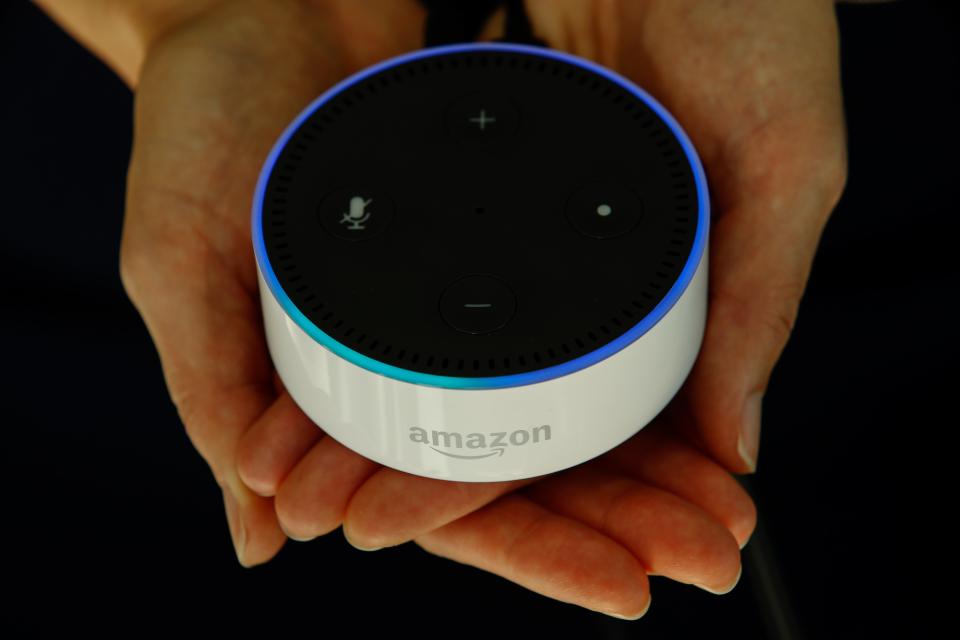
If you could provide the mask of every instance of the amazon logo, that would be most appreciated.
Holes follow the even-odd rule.
[[[425,429],[418,427],[410,427],[410,439],[415,443],[426,445],[438,453],[449,457],[469,460],[503,456],[507,448],[534,444],[551,439],[551,425],[542,425],[531,429],[518,429],[511,432],[471,433],[465,435],[460,433]]]

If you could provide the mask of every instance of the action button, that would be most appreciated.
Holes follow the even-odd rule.
[[[577,231],[592,238],[602,239],[620,236],[629,232],[636,226],[642,215],[642,203],[638,196],[630,190],[617,185],[605,184],[593,184],[582,188],[573,194],[567,205],[566,212],[568,220]]]
[[[454,101],[447,110],[445,119],[448,132],[457,139],[478,144],[499,142],[511,136],[516,132],[519,122],[519,112],[513,102],[502,96],[483,93],[474,93],[462,97]]]
[[[380,233],[388,226],[394,215],[394,206],[389,197],[379,190],[373,189],[351,187],[338,190],[325,197],[319,206],[319,219],[325,229],[335,237],[348,240],[361,240],[370,238]]]
[[[488,333],[501,328],[512,318],[516,310],[516,299],[510,288],[497,278],[484,275],[471,275],[456,281],[443,292],[440,299],[440,312],[445,321],[456,330],[472,334]]]

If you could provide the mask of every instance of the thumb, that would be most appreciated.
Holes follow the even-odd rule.
[[[241,435],[266,413],[276,398],[269,359],[259,323],[258,307],[249,290],[231,268],[224,263],[186,220],[195,217],[181,199],[159,194],[145,195],[133,184],[122,233],[120,273],[125,290],[142,317],[158,353],[168,390],[192,444],[208,465],[223,495],[223,503],[238,560],[247,567],[272,559],[286,539],[276,519],[272,500],[255,494],[242,482],[237,469],[236,451]],[[182,227],[183,231],[159,231],[163,226]]]
[[[716,459],[734,472],[754,472],[757,465],[764,393],[774,367],[795,326],[800,303],[823,228],[844,187],[846,161],[843,149],[831,156],[820,152],[817,162],[760,163],[769,167],[752,176],[739,176],[735,189],[722,188],[733,181],[717,175],[720,214],[712,225],[710,253],[710,294],[707,323],[701,353],[682,392],[691,420],[681,421],[688,434]]]

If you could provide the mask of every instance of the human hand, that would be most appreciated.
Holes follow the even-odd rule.
[[[526,495],[498,496],[532,481],[462,485],[405,475],[382,468],[344,449],[320,433],[282,392],[275,400],[268,381],[271,373],[261,335],[258,334],[259,310],[250,298],[255,284],[252,260],[245,266],[236,247],[247,243],[245,184],[253,185],[260,160],[281,128],[299,108],[337,77],[317,81],[318,69],[245,79],[230,89],[237,78],[209,68],[199,82],[191,76],[177,95],[157,110],[138,92],[138,140],[130,175],[131,206],[139,174],[153,175],[159,185],[144,179],[140,189],[144,209],[154,211],[153,227],[130,218],[124,228],[124,284],[135,299],[137,286],[153,303],[137,303],[157,344],[172,393],[192,439],[211,466],[220,483],[243,498],[232,509],[239,517],[230,524],[235,535],[238,528],[246,532],[246,544],[240,546],[249,565],[272,557],[283,541],[268,504],[239,483],[235,463],[241,476],[264,497],[277,494],[277,512],[287,527],[299,537],[309,537],[337,527],[341,522],[359,544],[394,544],[429,530],[416,540],[428,550],[483,566],[549,595],[591,606],[591,608],[635,613],[645,600],[645,580],[628,558],[640,558],[643,570],[655,571],[663,563],[662,574],[723,589],[739,565],[714,556],[728,556],[731,541],[743,544],[753,527],[753,508],[738,487],[729,488],[729,495],[711,505],[698,503],[697,493],[690,488],[667,488],[684,504],[673,511],[692,510],[703,530],[703,517],[724,523],[732,539],[714,535],[716,552],[704,554],[699,566],[678,571],[666,553],[648,558],[557,512],[539,516],[540,526],[559,521],[557,542],[599,544],[609,567],[625,566],[623,589],[597,589],[587,575],[557,592],[565,568],[576,572],[585,568],[569,561],[558,567],[542,562],[536,567],[518,561],[525,559],[535,564],[544,557],[536,552],[515,557],[484,554],[505,541],[484,535],[493,531],[483,525],[496,524],[497,530],[532,522],[522,516],[540,512],[541,505],[528,498],[539,495],[547,503],[552,489],[570,477],[582,480],[565,492],[604,484],[595,476],[593,485],[576,470],[536,483]],[[201,27],[172,33],[158,62],[154,96],[178,85],[170,75],[179,65],[208,57],[217,47],[202,53],[212,15],[201,20]],[[276,42],[251,60],[242,55],[233,61],[233,75],[251,71],[244,63],[291,56],[306,66],[324,56],[317,52],[318,38]],[[203,231],[184,245],[159,213],[172,208],[192,212],[186,218]],[[421,490],[419,505],[404,523],[391,518],[389,499],[404,492],[399,489]],[[191,115],[195,107],[186,100],[195,87],[212,108],[182,134],[177,114]],[[230,291],[235,308],[220,304],[188,312],[207,292]],[[159,240],[165,248],[158,263],[129,248],[138,227],[141,248]],[[725,496],[721,481],[709,472],[709,460],[694,466],[693,478],[712,479],[707,495]],[[190,163],[203,153],[204,140],[233,142],[211,162]],[[179,274],[186,283],[198,264],[208,268],[208,279],[185,292],[176,280]],[[241,120],[247,127],[238,135],[236,122],[222,132],[225,115],[230,125],[230,112],[221,111],[234,100]],[[280,80],[284,100],[260,94],[263,88],[255,85]],[[363,66],[390,53],[342,67],[344,70]],[[661,533],[668,546],[677,533],[666,527]],[[181,170],[190,166],[207,166],[200,175]],[[243,49],[246,37],[225,44]],[[456,519],[492,501],[488,506],[462,520]],[[183,319],[171,319],[171,309],[183,312]],[[217,369],[218,355],[231,365]],[[304,45],[314,56],[293,50]],[[174,177],[172,193],[165,171]],[[650,502],[663,506],[663,495]],[[473,535],[474,546],[462,542]],[[238,452],[232,446],[243,436]],[[274,128],[270,136],[258,131]],[[623,510],[628,519],[637,512]],[[593,567],[603,566],[598,556]]]
[[[837,55],[837,36],[831,3],[782,2],[774,6],[749,5],[726,11],[701,3],[540,3],[529,2],[536,32],[553,45],[598,60],[636,79],[677,115],[699,148],[710,176],[715,209],[710,322],[702,354],[670,424],[734,472],[754,469],[759,435],[759,407],[747,411],[752,392],[763,390],[791,329],[821,231],[843,188],[846,162]],[[492,556],[498,542],[491,529],[503,532],[524,517],[503,507],[565,487],[543,519],[566,515],[600,529],[587,511],[565,511],[580,489],[597,489],[597,476],[578,468],[544,479],[483,485],[443,484],[411,477],[355,459],[328,438],[295,468],[269,472],[261,465],[261,491],[276,491],[281,520],[293,534],[306,539],[344,525],[344,532],[359,546],[382,546],[413,538],[426,549],[500,573],[548,594],[556,594],[549,581],[586,565],[573,562],[548,564],[536,553],[504,563]],[[717,517],[742,545],[753,526],[751,508]],[[588,580],[560,596],[589,606],[598,604]],[[326,482],[324,468],[344,469],[339,481]],[[537,572],[522,569],[522,559],[538,563]],[[651,569],[658,561],[633,554]],[[592,10],[588,20],[576,14],[582,9]],[[723,561],[712,566],[722,574]],[[270,475],[285,482],[271,484]]]
[[[647,90],[675,115],[692,140],[705,166],[713,204],[708,320],[701,353],[676,401],[687,403],[691,419],[679,424],[688,438],[733,472],[754,472],[757,463],[762,399],[771,373],[791,333],[820,235],[845,186],[847,161],[839,69],[838,38],[833,0],[744,0],[733,4],[698,0],[524,0],[534,33],[554,47],[594,60],[625,75]],[[482,37],[491,39],[502,34],[502,11],[487,24]]]
[[[644,572],[654,572],[721,590],[735,581],[739,558],[730,540],[744,545],[756,521],[751,500],[713,464],[676,439],[665,439],[698,463],[688,470],[663,466],[643,475],[640,470],[669,457],[649,441],[666,427],[684,435],[731,471],[754,470],[759,440],[760,396],[791,331],[819,235],[842,190],[846,166],[835,19],[830,1],[739,2],[735,7],[691,0],[648,2],[526,0],[536,34],[553,46],[600,62],[637,80],[679,118],[702,156],[711,186],[714,213],[709,320],[703,350],[687,384],[668,413],[627,443],[598,460],[546,478],[510,483],[437,483],[359,461],[327,438],[289,473],[275,468],[273,478],[285,477],[276,499],[282,523],[303,537],[324,533],[343,523],[344,531],[358,546],[384,546],[412,538],[428,551],[491,570],[548,595],[606,611],[637,614],[648,602]],[[659,518],[639,535],[637,524],[655,510]],[[501,35],[496,16],[485,31],[485,40]],[[328,480],[324,468],[345,470],[338,480]],[[686,567],[675,564],[671,549],[690,560]],[[698,529],[680,524],[685,515],[702,526]],[[609,458],[621,461],[619,469],[605,466]]]
[[[136,88],[135,129],[121,247],[120,272],[125,289],[142,316],[159,353],[169,392],[193,444],[209,465],[223,493],[231,533],[241,563],[248,566],[271,559],[287,539],[278,525],[272,498],[254,494],[240,478],[235,454],[240,436],[254,425],[278,426],[277,436],[286,438],[287,454],[300,457],[321,434],[278,387],[263,335],[249,220],[252,194],[265,156],[283,129],[308,102],[338,80],[377,61],[421,46],[423,13],[414,0],[316,0],[298,3],[233,0],[226,2],[190,3],[190,17],[178,21],[165,10],[178,7],[178,2],[134,3],[139,7],[165,8],[140,15],[150,20],[136,24],[138,33],[151,34],[141,56],[116,56],[107,60]]]
[[[535,34],[550,45],[595,60],[636,80],[678,118],[698,149],[708,175],[713,204],[708,324],[701,353],[687,383],[665,414],[622,446],[590,463],[534,482],[453,522],[415,537],[426,550],[497,572],[545,594],[586,604],[604,602],[608,611],[637,611],[646,585],[637,567],[693,583],[682,571],[662,571],[658,565],[670,559],[669,544],[714,552],[688,555],[690,570],[702,581],[730,576],[733,556],[719,544],[723,536],[697,530],[673,519],[693,508],[705,522],[723,523],[742,547],[756,522],[752,502],[705,458],[686,469],[650,442],[668,442],[697,460],[676,438],[681,437],[735,473],[755,471],[759,441],[760,402],[771,372],[791,332],[820,234],[843,190],[846,174],[846,149],[838,64],[838,42],[833,5],[829,0],[753,0],[734,4],[689,0],[525,0]],[[373,529],[374,517],[350,516],[375,501],[353,501],[344,530]],[[652,486],[670,493],[657,496],[658,516],[646,527],[643,496]],[[486,26],[485,40],[502,34],[502,12]],[[605,542],[579,554],[573,550],[594,534]],[[484,491],[469,487],[457,497],[465,503]],[[594,469],[609,459],[618,462],[612,472]],[[633,570],[634,581],[615,581]]]

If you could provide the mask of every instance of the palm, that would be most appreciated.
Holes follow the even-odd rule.
[[[744,456],[756,460],[756,451],[743,452],[727,436],[744,418],[738,399],[763,391],[776,358],[790,334],[820,232],[843,186],[836,181],[846,163],[833,0],[810,2],[756,0],[739,3],[735,12],[713,3],[685,1],[622,3],[620,35],[613,64],[659,98],[682,122],[702,156],[710,184],[714,215],[711,243],[710,315],[702,352],[681,397],[688,402],[691,419],[682,425],[685,433],[731,470],[746,471]]]
[[[249,224],[250,198],[262,161],[281,130],[308,101],[340,78],[383,57],[418,44],[417,12],[411,4],[401,15],[393,37],[378,32],[387,30],[362,11],[343,16],[353,30],[371,32],[357,42],[381,44],[346,49],[335,44],[339,39],[324,15],[313,15],[307,10],[280,10],[255,2],[230,2],[163,37],[151,50],[137,86],[135,143],[128,178],[127,208],[121,248],[124,285],[144,319],[159,352],[168,387],[193,443],[208,463],[227,500],[236,500],[244,522],[231,522],[231,530],[244,529],[249,558],[256,562],[273,555],[286,538],[277,525],[272,501],[255,495],[238,479],[235,451],[240,435],[286,401],[278,398],[262,331]],[[401,14],[401,5],[391,1],[393,13]],[[263,38],[264,28],[273,31],[277,37]]]
[[[734,583],[739,569],[739,548],[749,536],[755,521],[754,505],[731,476],[697,449],[676,437],[677,430],[696,435],[695,420],[681,418],[676,407],[619,449],[575,469],[530,481],[472,484],[432,480],[382,467],[348,450],[318,430],[272,380],[273,375],[263,339],[248,225],[250,197],[263,158],[283,127],[311,98],[351,71],[418,44],[417,38],[395,37],[400,21],[353,14],[346,29],[366,31],[367,37],[335,38],[321,23],[271,14],[273,38],[263,36],[263,22],[249,17],[258,3],[232,3],[163,39],[147,59],[137,97],[137,127],[123,240],[124,280],[157,345],[171,393],[191,438],[221,484],[238,503],[247,563],[267,561],[287,539],[277,524],[297,539],[321,535],[341,526],[355,544],[373,548],[413,540],[432,552],[493,571],[547,595],[605,611],[638,614],[648,603],[647,574],[656,573],[716,590]],[[717,77],[702,61],[717,53],[704,43],[701,51],[673,51],[669,38],[649,37],[642,52],[618,45],[612,65],[638,80],[678,115],[704,156],[720,211],[748,205],[738,196],[747,188],[773,194],[780,186],[763,172],[768,155],[796,151],[777,142],[786,124],[768,125],[763,112],[729,102],[730,85],[711,92],[702,79]],[[697,410],[725,390],[712,388],[711,359],[745,346],[726,338],[720,317],[735,325],[747,314],[736,303],[718,311],[715,301],[704,351],[688,388],[700,389],[683,405]],[[632,15],[628,27],[659,31],[678,19],[649,13]],[[784,96],[766,107],[771,114],[785,109],[802,123],[803,107]],[[749,141],[767,141],[748,163],[738,151]],[[715,238],[715,263],[725,260],[737,269]],[[387,43],[352,51],[342,45],[349,42]],[[715,61],[719,74],[738,61]],[[731,469],[731,458],[711,452]],[[724,290],[723,280],[711,283],[714,292]],[[415,25],[413,8],[403,18]],[[685,71],[677,81],[677,61]]]
[[[689,134],[705,165],[712,203],[710,298],[708,324],[701,354],[681,394],[691,418],[678,426],[689,438],[727,468],[737,472],[751,471],[758,452],[736,438],[741,424],[759,425],[759,402],[776,359],[790,335],[819,235],[843,187],[846,157],[833,0],[748,0],[732,6],[695,0],[650,0],[646,2],[573,0],[525,0],[536,32],[556,47],[591,58],[616,69],[646,89],[672,112]]]
[[[779,353],[791,330],[795,308],[804,286],[816,238],[840,191],[845,159],[832,7],[789,2],[745,2],[736,12],[713,3],[668,1],[637,3],[527,0],[535,32],[552,45],[594,59],[622,72],[652,93],[679,118],[701,154],[710,180],[715,217],[712,231],[710,315],[702,353],[680,397],[658,421],[619,448],[587,464],[543,479],[417,539],[426,548],[503,574],[556,597],[614,611],[639,611],[646,592],[643,571],[716,588],[729,582],[740,561],[731,540],[744,544],[756,521],[752,503],[721,469],[692,448],[705,449],[730,469],[745,471],[756,454],[729,438],[743,420],[741,398],[763,389],[772,367],[768,354]],[[344,526],[375,531],[373,514],[388,510],[388,503],[376,503],[365,486],[353,503]],[[770,235],[809,236],[789,253],[769,241]],[[402,498],[382,487],[395,508]],[[463,492],[490,498],[490,491],[468,489]],[[810,212],[820,212],[824,220],[804,218]],[[777,297],[772,305],[753,293]]]
[[[246,434],[240,448],[240,470],[247,484],[264,495],[276,495],[276,510],[287,532],[298,539],[309,539],[342,526],[354,544],[365,547],[391,546],[411,539],[432,552],[486,568],[546,594],[601,610],[640,612],[647,602],[647,575],[652,572],[722,591],[736,581],[739,569],[739,546],[747,541],[755,522],[753,503],[728,473],[690,446],[667,433],[673,422],[666,417],[610,454],[585,465],[539,480],[476,484],[432,480],[395,471],[362,458],[330,438],[323,437],[299,460],[295,455],[302,447],[288,444],[307,439],[299,431],[315,433],[315,427],[291,412],[286,420],[263,423]]]
[[[505,573],[553,596],[623,611],[636,610],[645,590],[621,591],[636,600],[611,598],[615,579],[598,585],[587,574],[623,578],[635,557],[645,571],[716,587],[728,583],[740,558],[725,544],[732,536],[743,545],[755,524],[753,504],[722,470],[697,451],[704,450],[730,470],[748,471],[757,457],[735,437],[745,420],[743,399],[762,392],[777,356],[789,336],[819,233],[841,190],[846,160],[832,2],[741,2],[736,10],[714,3],[669,0],[644,2],[584,2],[580,0],[526,0],[535,33],[556,48],[565,49],[614,68],[646,88],[677,116],[702,156],[710,184],[714,216],[711,238],[711,293],[708,326],[701,355],[677,402],[654,424],[617,449],[586,465],[543,479],[416,540],[428,549]],[[592,554],[569,553],[587,538],[607,548]],[[576,578],[574,594],[557,587]],[[356,527],[349,517],[361,507],[353,506],[344,527]],[[717,532],[719,522],[734,536]],[[495,21],[485,35],[496,35]],[[684,458],[673,459],[664,446]]]

